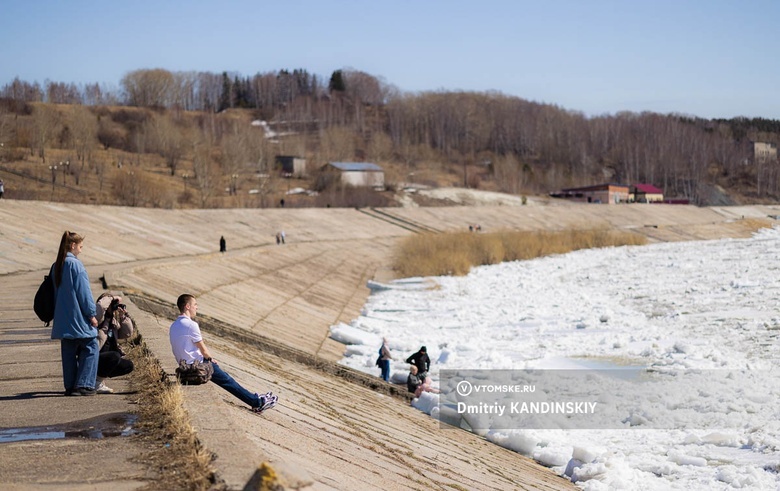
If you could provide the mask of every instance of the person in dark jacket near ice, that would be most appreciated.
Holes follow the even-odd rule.
[[[412,364],[417,367],[419,376],[423,382],[427,376],[430,366],[430,359],[427,354],[427,350],[425,346],[422,346],[418,351],[406,359],[406,363]]]

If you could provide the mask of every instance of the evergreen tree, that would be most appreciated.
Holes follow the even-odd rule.
[[[329,86],[329,92],[345,92],[346,86],[343,78],[343,74],[342,70],[335,70],[332,74],[330,79]]]
[[[223,72],[222,77],[222,92],[220,98],[218,107],[217,112],[233,107],[233,89],[231,81],[228,76],[227,72]]]

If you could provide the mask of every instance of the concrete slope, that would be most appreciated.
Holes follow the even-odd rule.
[[[275,245],[276,232],[284,231],[288,239],[297,243],[377,239],[401,236],[410,233],[390,223],[377,220],[353,209],[297,209],[175,210],[79,205],[57,203],[3,200],[0,206],[0,274],[46,268],[51,264],[62,233],[66,229],[76,231],[87,237],[85,245],[90,251],[83,257],[86,265],[120,264],[133,261],[166,258],[191,258],[218,251],[219,236],[226,237],[228,251]]]
[[[250,345],[215,336],[204,323],[206,339],[221,367],[246,387],[258,392],[272,391],[280,396],[279,406],[259,416],[245,409],[240,402],[214,384],[183,388],[186,393],[186,406],[202,443],[217,456],[214,464],[229,489],[243,489],[261,463],[268,461],[288,489],[337,490],[465,489],[474,490],[518,489],[560,490],[574,488],[570,483],[528,459],[461,430],[441,429],[436,421],[410,406],[406,400],[385,395],[312,366],[269,354]],[[167,338],[167,327],[171,320],[158,313],[157,322],[144,326],[145,340],[169,374],[175,367]]]
[[[260,418],[233,404],[231,398],[215,386],[187,387],[187,408],[204,443],[218,455],[215,465],[232,488],[241,488],[260,462],[268,460],[292,483],[310,483],[313,489],[381,489],[418,489],[449,486],[455,489],[565,489],[571,486],[542,467],[466,432],[440,429],[435,421],[408,406],[403,399],[385,396],[318,367],[316,362],[297,363],[284,353],[298,353],[327,365],[340,358],[344,348],[328,338],[328,326],[338,321],[348,322],[357,315],[369,293],[365,282],[387,270],[396,240],[423,230],[467,230],[468,224],[480,224],[485,231],[504,229],[536,230],[602,226],[636,230],[655,241],[747,236],[743,218],[761,218],[779,213],[777,207],[703,208],[656,205],[616,206],[508,206],[395,209],[369,214],[350,209],[220,210],[160,210],[13,201],[0,201],[0,272],[4,285],[0,300],[0,357],[3,410],[0,427],[13,428],[74,422],[94,413],[99,416],[125,411],[111,406],[112,398],[85,398],[98,405],[85,410],[77,398],[61,398],[57,392],[57,345],[47,340],[29,310],[33,291],[54,258],[62,230],[70,228],[87,236],[83,258],[93,281],[104,275],[112,286],[171,305],[182,291],[198,295],[202,313],[225,324],[228,330],[206,332],[222,363],[240,382],[257,391],[275,390],[284,401],[278,409]],[[165,334],[174,314],[141,314],[143,334],[170,373],[174,364]],[[15,467],[30,453],[24,445],[4,444],[0,482],[37,483]],[[283,348],[280,357],[246,343],[246,339],[268,340]],[[132,488],[140,478],[132,472],[116,478]],[[285,230],[288,244],[275,245],[275,233]],[[220,235],[227,239],[228,253],[217,253]],[[38,391],[50,392],[52,397],[31,396]],[[88,444],[83,459],[92,463]],[[62,402],[74,408],[56,411]]]

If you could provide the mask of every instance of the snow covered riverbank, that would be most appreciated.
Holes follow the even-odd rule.
[[[348,344],[344,364],[378,376],[374,361],[384,335],[396,359],[391,365],[394,382],[405,382],[408,366],[402,360],[425,344],[432,360],[431,375],[437,386],[441,370],[476,369],[593,369],[628,365],[663,370],[727,370],[745,374],[752,390],[736,398],[734,391],[716,392],[696,381],[688,398],[657,397],[659,402],[682,414],[704,414],[666,429],[642,429],[641,422],[626,430],[616,421],[613,429],[507,429],[491,419],[480,433],[490,440],[531,457],[569,477],[584,489],[776,489],[780,484],[780,425],[777,384],[778,334],[780,330],[780,230],[763,230],[750,239],[655,244],[647,246],[578,251],[570,254],[473,269],[469,276],[408,279],[384,285],[376,284],[361,316],[348,325],[332,326],[332,337]],[[413,404],[435,416],[440,413],[439,397],[426,393]]]

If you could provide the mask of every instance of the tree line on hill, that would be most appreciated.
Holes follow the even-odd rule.
[[[545,193],[562,188],[605,182],[654,184],[670,197],[683,197],[706,205],[706,188],[715,183],[751,199],[774,200],[780,198],[780,170],[770,162],[754,161],[752,141],[780,143],[780,121],[758,118],[708,120],[681,115],[625,112],[588,118],[582,113],[495,92],[432,91],[406,94],[377,77],[354,69],[335,70],[327,81],[302,69],[273,71],[245,77],[235,73],[173,72],[162,69],[140,69],[125,74],[118,90],[95,84],[81,85],[47,81],[44,86],[16,79],[0,88],[0,141],[12,139],[42,149],[55,136],[44,107],[28,105],[37,102],[88,106],[81,123],[67,124],[67,135],[56,136],[85,145],[91,131],[102,145],[137,152],[157,152],[164,157],[173,175],[181,158],[209,160],[216,145],[223,174],[232,172],[240,159],[270,159],[273,152],[247,131],[216,129],[214,114],[233,108],[246,108],[281,132],[294,134],[293,152],[321,160],[372,160],[382,163],[394,163],[411,172],[420,167],[436,165],[455,173],[462,168],[463,186],[477,187],[486,175],[502,191],[517,193]],[[20,136],[8,116],[29,110],[35,123]],[[181,112],[201,112],[195,133],[178,123]],[[101,107],[111,105],[147,108],[151,112],[111,111],[109,119]],[[467,173],[469,167],[489,170]]]

